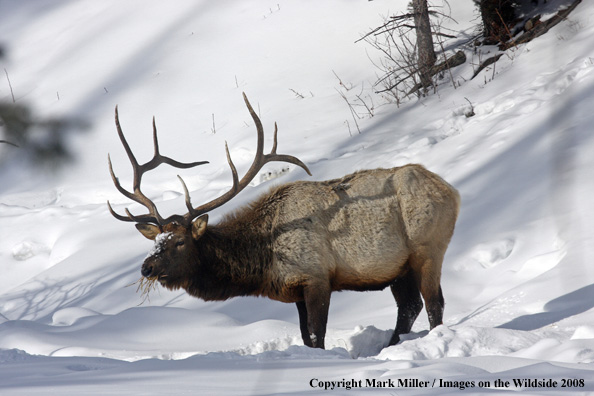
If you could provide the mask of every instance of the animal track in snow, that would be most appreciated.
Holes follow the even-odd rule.
[[[15,245],[12,250],[12,254],[13,258],[19,261],[24,261],[29,259],[40,254],[49,254],[52,250],[47,246],[31,241],[25,240]]]
[[[513,250],[515,243],[515,239],[508,238],[499,241],[478,245],[472,254],[472,258],[478,262],[483,268],[490,268],[498,264],[507,258]]]

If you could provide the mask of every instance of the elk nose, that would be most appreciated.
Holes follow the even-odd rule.
[[[143,266],[141,270],[141,272],[142,276],[147,277],[149,277],[151,274],[153,270],[153,267],[151,266]]]

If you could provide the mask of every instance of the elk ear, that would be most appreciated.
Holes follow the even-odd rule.
[[[206,230],[208,220],[208,216],[206,213],[205,215],[198,217],[192,224],[192,236],[194,240],[198,240],[204,233]]]
[[[156,226],[151,224],[135,224],[136,227],[140,233],[148,239],[153,240],[155,240],[156,236],[160,233],[160,229]]]

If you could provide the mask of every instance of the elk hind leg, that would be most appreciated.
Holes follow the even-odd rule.
[[[430,329],[432,329],[442,324],[443,324],[443,315],[445,304],[442,292],[441,286],[439,285],[437,295],[427,302],[426,303],[426,308],[430,325]]]
[[[389,345],[396,345],[400,340],[399,335],[409,333],[417,317],[422,309],[423,305],[414,272],[409,270],[406,274],[396,279],[390,286],[393,295],[396,301],[398,308],[398,316],[395,330],[390,340]]]
[[[440,283],[442,262],[445,250],[438,251],[431,254],[419,255],[413,261],[413,267],[418,276],[419,281],[418,283],[420,291],[425,302],[426,309],[431,330],[443,323],[443,315],[445,303]]]

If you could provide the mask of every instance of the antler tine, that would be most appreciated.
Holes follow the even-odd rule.
[[[232,172],[233,182],[233,186],[232,190],[235,191],[239,188],[239,183],[237,171],[231,158],[228,147],[227,142],[225,142],[226,157],[229,165]]]
[[[233,175],[233,185],[231,189],[221,196],[209,202],[195,208],[192,208],[187,190],[184,182],[184,191],[186,194],[186,205],[189,211],[184,217],[189,224],[193,219],[218,207],[229,201],[247,186],[252,181],[259,171],[266,163],[275,161],[292,163],[302,168],[311,176],[311,173],[305,164],[296,157],[288,155],[280,155],[276,153],[277,145],[277,125],[275,122],[275,127],[273,147],[270,153],[266,155],[263,154],[264,140],[263,126],[258,116],[255,112],[245,94],[243,93],[244,101],[253,120],[257,131],[257,147],[255,157],[251,166],[241,180],[238,180],[237,172],[230,156],[228,148],[226,143],[226,151],[227,159]]]
[[[137,217],[133,216],[127,211],[129,221],[142,222],[154,222],[161,225],[163,220],[158,211],[155,204],[141,192],[140,185],[143,173],[147,170],[139,164],[130,147],[124,135],[119,119],[118,107],[116,105],[115,110],[115,122],[118,135],[128,157],[133,169],[133,192],[128,191],[122,187],[114,173],[109,154],[108,157],[109,168],[114,184],[119,192],[128,198],[146,207],[149,211],[149,215],[142,215]],[[119,215],[114,217],[121,221],[123,216]],[[158,153],[158,146],[156,146],[156,150]],[[113,216],[115,212],[111,210]]]
[[[188,208],[188,213],[185,218],[188,223],[193,219],[204,213],[205,213],[223,204],[228,201],[240,191],[239,182],[237,171],[229,152],[227,143],[225,143],[226,157],[232,173],[233,183],[232,187],[228,192],[212,201],[207,204],[212,206],[212,209],[205,209],[207,210],[200,209],[206,205],[203,205],[197,208],[193,208],[187,187],[183,179],[178,175],[180,181],[184,190],[186,207]]]
[[[181,183],[184,191],[185,199],[186,206],[189,212],[191,212],[193,210],[189,193],[187,186],[183,179],[182,180],[181,176],[177,175],[177,176]]]
[[[273,141],[273,147],[269,155],[264,156],[265,158],[265,162],[269,162],[276,161],[286,162],[294,164],[304,169],[309,176],[313,176],[308,168],[302,161],[297,158],[293,156],[287,155],[280,155],[276,153],[277,147],[277,135],[278,129],[276,121],[275,123],[275,127]]]
[[[277,135],[278,129],[276,121],[274,125],[275,126],[273,138],[273,146],[271,150],[271,154],[276,154],[277,144]]]
[[[150,215],[132,216],[126,208],[127,217],[119,214],[115,212],[111,205],[109,201],[107,201],[108,207],[111,214],[117,219],[123,221],[131,222],[148,223],[154,223],[159,224],[157,218]],[[115,176],[110,158],[108,154],[108,159],[109,169],[112,179],[118,191],[128,198],[142,204],[137,197],[137,196],[124,189],[119,182],[119,179]]]
[[[116,104],[115,111],[115,122],[118,135],[122,144],[123,145],[127,155],[134,168],[134,171],[136,171],[138,167],[138,163],[124,135],[120,124],[119,117],[118,107]]]
[[[173,215],[165,219],[161,217],[154,202],[143,193],[140,188],[142,177],[144,173],[155,168],[160,164],[165,163],[178,168],[189,168],[208,163],[208,161],[204,161],[188,163],[179,162],[160,154],[159,149],[155,119],[153,116],[153,134],[154,154],[152,159],[144,164],[140,165],[133,153],[123,133],[119,120],[118,106],[115,107],[115,120],[117,132],[127,154],[133,169],[133,192],[124,189],[115,175],[109,155],[108,158],[109,170],[113,181],[118,191],[128,198],[148,208],[149,214],[134,216],[126,209],[127,217],[116,213],[108,202],[109,211],[116,219],[124,221],[131,221],[141,223],[154,223],[161,226],[173,221],[183,221],[183,217],[179,215]]]
[[[154,115],[152,119],[153,135],[154,155],[154,157],[160,156],[159,149],[157,134],[156,121]]]
[[[110,203],[108,199],[107,204],[108,208],[111,214],[117,219],[122,221],[129,222],[134,221],[128,217],[124,216],[121,215],[116,212],[115,212]]]
[[[243,94],[244,100],[257,128],[258,136],[258,148],[255,161],[254,162],[242,180],[242,182],[250,175],[250,179],[245,183],[246,185],[255,177],[255,173],[266,163],[275,161],[280,162],[286,162],[294,164],[305,170],[308,175],[312,175],[307,166],[299,159],[293,156],[276,154],[277,142],[277,132],[278,130],[276,122],[275,127],[273,148],[270,153],[266,155],[262,155],[263,149],[263,130],[261,122],[248,100],[244,92]]]
[[[146,163],[141,166],[142,173],[155,168],[159,165],[163,163],[173,166],[178,168],[185,169],[209,163],[208,161],[201,161],[189,163],[184,163],[174,160],[171,158],[160,154],[158,141],[157,134],[157,130],[156,126],[155,117],[153,117],[152,126],[153,124],[153,135],[154,153],[153,157],[150,161]]]

